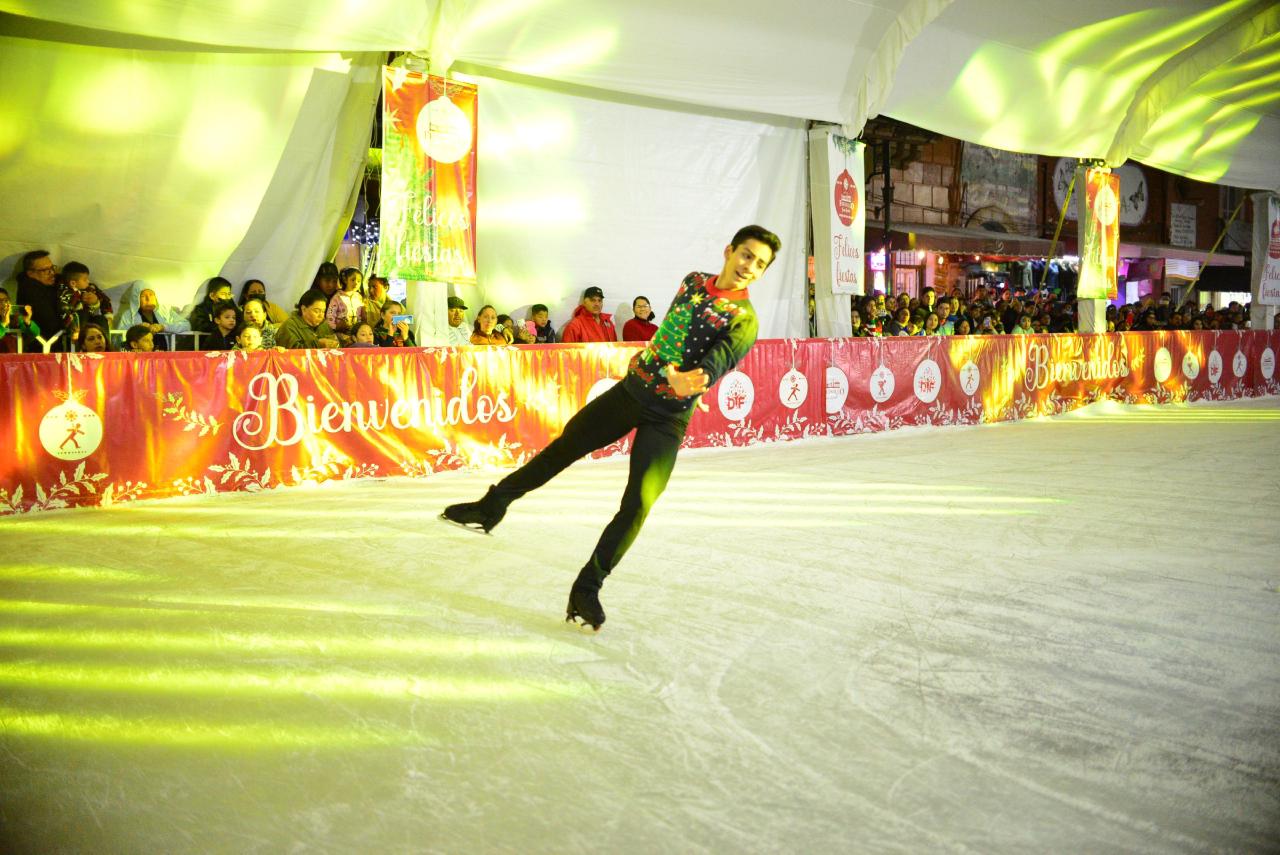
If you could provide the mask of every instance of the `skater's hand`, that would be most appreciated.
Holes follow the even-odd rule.
[[[676,363],[669,363],[665,372],[667,380],[674,393],[681,397],[689,397],[705,393],[708,388],[708,376],[703,369],[697,368],[687,372],[679,371]]]

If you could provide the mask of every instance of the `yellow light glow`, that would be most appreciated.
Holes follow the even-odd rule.
[[[157,576],[105,568],[27,564],[0,565],[0,579],[11,581],[37,581],[110,582],[154,582]]]
[[[89,132],[110,136],[130,135],[149,130],[167,115],[169,101],[173,96],[159,71],[153,72],[151,65],[143,61],[116,60],[102,61],[94,74],[76,78],[76,86],[65,111],[66,132],[81,134]]]
[[[364,656],[393,654],[456,659],[499,657],[504,659],[532,655],[548,657],[558,653],[578,653],[572,645],[551,643],[538,639],[507,639],[464,637],[373,637],[321,635],[305,636],[270,633],[249,633],[218,630],[205,633],[192,633],[115,629],[25,628],[0,628],[0,646],[58,649],[153,650],[171,652],[207,652],[232,650],[277,653],[300,653],[327,656]]]
[[[437,740],[418,731],[393,728],[384,725],[343,728],[305,726],[292,723],[280,726],[265,723],[243,724],[202,722],[188,719],[167,720],[150,717],[134,719],[79,714],[34,712],[13,707],[0,707],[0,721],[7,736],[46,738],[61,741],[192,747],[243,748],[257,750],[269,748],[333,748],[390,745],[435,744]]]
[[[512,64],[511,70],[532,76],[554,76],[576,68],[588,66],[601,61],[613,50],[617,42],[617,28],[601,28],[585,34],[523,62]]]
[[[167,668],[134,666],[37,663],[0,663],[0,685],[15,687],[61,688],[165,694],[208,693],[218,695],[318,695],[322,696],[416,698],[449,702],[472,701],[533,701],[567,697],[580,693],[578,686],[543,681],[428,677],[395,673],[373,674],[354,674],[349,671],[303,674],[288,669],[279,671],[212,668]]]

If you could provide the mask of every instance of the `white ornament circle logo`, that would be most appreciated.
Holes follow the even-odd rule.
[[[741,421],[749,415],[754,401],[754,387],[750,378],[741,371],[731,371],[721,379],[718,389],[718,406],[723,416],[730,421]]]
[[[828,366],[825,375],[825,413],[834,414],[839,412],[843,409],[849,393],[849,383],[846,374],[839,368],[835,366]]]
[[[420,110],[416,124],[416,132],[421,149],[429,156],[440,163],[452,163],[458,161],[470,151],[472,144],[471,122],[463,111],[446,97],[441,96],[431,101]]]
[[[960,369],[960,376],[961,388],[967,396],[973,396],[979,388],[981,380],[981,372],[977,365],[972,360],[968,360]]]
[[[881,403],[886,401],[892,396],[895,385],[894,374],[882,364],[871,374],[869,387],[871,395],[876,402]]]
[[[1182,371],[1188,380],[1194,381],[1198,377],[1201,368],[1199,359],[1195,353],[1191,352],[1187,352],[1184,356],[1182,362]]]
[[[1172,359],[1170,351],[1165,347],[1160,347],[1156,353],[1153,362],[1153,369],[1155,378],[1158,383],[1162,383],[1168,380],[1172,373]]]
[[[917,398],[924,403],[932,403],[939,395],[942,383],[942,377],[941,370],[937,362],[931,359],[924,359],[916,370],[914,380],[914,391]]]
[[[1275,354],[1271,347],[1266,347],[1260,357],[1260,370],[1265,380],[1270,381],[1274,375],[1275,369]]]
[[[47,411],[40,424],[38,433],[42,446],[53,456],[62,460],[78,460],[89,456],[99,447],[103,434],[102,421],[96,412],[75,401],[69,401]]]
[[[615,385],[619,381],[611,378],[604,378],[593,384],[587,394],[586,403],[590,403],[602,395]]]
[[[1212,384],[1217,385],[1221,378],[1223,371],[1223,362],[1220,354],[1216,349],[1210,352],[1207,363],[1208,376]]]
[[[782,377],[778,389],[779,399],[783,405],[791,409],[796,409],[802,405],[807,398],[808,390],[808,381],[804,374],[793,368]]]
[[[1238,378],[1243,377],[1247,369],[1247,359],[1245,355],[1242,351],[1237,351],[1232,362],[1232,368],[1234,375]]]

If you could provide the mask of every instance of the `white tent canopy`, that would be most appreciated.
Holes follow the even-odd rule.
[[[301,0],[291,3],[137,0],[88,4],[74,0],[0,0],[0,69],[8,85],[0,96],[0,185],[10,209],[0,226],[0,252],[9,258],[37,244],[89,262],[105,284],[139,278],[171,283],[175,301],[186,300],[197,282],[216,272],[253,274],[282,284],[282,301],[328,251],[349,207],[376,93],[369,74],[388,50],[416,50],[430,56],[434,72],[462,68],[474,75],[513,78],[588,99],[594,94],[642,109],[685,103],[695,112],[778,128],[785,119],[835,121],[855,133],[870,116],[885,114],[947,135],[1010,150],[1123,162],[1130,157],[1196,179],[1262,189],[1280,189],[1280,5],[1263,0],[1197,1],[1079,0],[1069,4],[1008,0],[813,0],[784,7],[769,0],[365,0]],[[662,177],[641,169],[618,175],[628,193],[660,193]],[[775,210],[757,193],[758,207],[727,219],[763,220]],[[788,308],[774,334],[802,334],[797,313]],[[641,277],[667,275],[671,260],[631,271]],[[480,228],[482,269],[487,234]],[[803,235],[784,235],[797,248]]]

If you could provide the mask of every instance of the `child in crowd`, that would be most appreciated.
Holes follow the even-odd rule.
[[[246,324],[239,328],[236,337],[236,349],[246,352],[258,352],[263,350],[262,330],[257,326]]]
[[[556,333],[549,320],[549,311],[546,305],[540,304],[532,304],[529,317],[535,327],[535,343],[556,343]]]
[[[374,348],[378,346],[375,341],[373,326],[366,321],[359,321],[353,329],[352,342],[349,346],[353,348]]]
[[[125,338],[125,351],[130,352],[143,352],[148,353],[154,350],[153,334],[150,327],[145,324],[136,324],[128,328]]]
[[[228,301],[215,305],[211,313],[214,327],[212,332],[205,336],[201,343],[203,350],[234,350],[236,343],[235,331],[239,323],[238,311],[234,303]]]

